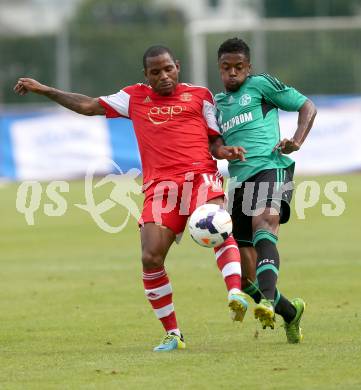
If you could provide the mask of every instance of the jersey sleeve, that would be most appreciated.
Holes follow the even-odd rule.
[[[130,102],[132,87],[127,87],[114,94],[107,96],[102,96],[98,98],[99,103],[105,108],[107,114],[105,114],[107,118],[114,118],[121,117],[130,118]]]
[[[209,90],[205,88],[205,94],[203,98],[203,103],[202,101],[203,106],[202,113],[205,120],[207,124],[208,130],[208,135],[221,135],[221,133],[218,124],[216,114],[216,109],[214,101],[213,96]]]
[[[303,105],[306,102],[307,98],[294,88],[286,85],[277,79],[267,74],[263,74],[259,76],[259,87],[263,96],[265,97],[265,100],[271,103],[277,107],[285,111],[298,111]]]

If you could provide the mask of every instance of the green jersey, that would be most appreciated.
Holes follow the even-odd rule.
[[[235,178],[239,181],[244,181],[248,178],[265,169],[286,168],[293,164],[293,160],[277,151],[273,152],[273,148],[280,140],[278,108],[287,111],[298,111],[305,102],[307,98],[295,89],[284,84],[275,78],[267,74],[248,76],[237,92],[218,93],[215,97],[219,125],[226,145],[241,146],[247,150],[246,157],[247,161],[242,162],[238,160],[231,161],[229,165],[230,176]]]

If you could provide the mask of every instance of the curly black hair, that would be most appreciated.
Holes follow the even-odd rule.
[[[226,53],[240,53],[244,54],[248,61],[250,61],[250,49],[246,42],[241,39],[240,39],[236,37],[225,40],[219,47],[218,52],[218,61],[222,55]]]

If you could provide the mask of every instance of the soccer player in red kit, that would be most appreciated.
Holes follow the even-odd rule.
[[[172,288],[164,266],[164,262],[169,248],[183,232],[188,218],[196,207],[207,202],[223,205],[224,197],[221,180],[217,171],[216,163],[209,151],[218,159],[243,159],[244,150],[240,147],[224,146],[220,138],[220,134],[216,120],[213,98],[208,89],[178,82],[180,68],[171,51],[166,47],[157,45],[148,48],[143,57],[144,74],[149,84],[138,84],[126,87],[113,95],[96,98],[62,91],[49,87],[29,78],[20,78],[14,88],[19,95],[23,95],[29,91],[43,95],[69,109],[84,115],[105,115],[110,118],[123,116],[132,120],[139,147],[142,163],[145,199],[142,215],[139,222],[141,239],[143,272],[143,281],[146,295],[156,315],[161,322],[166,332],[164,339],[154,350],[159,352],[185,348],[185,343],[178,326],[172,298]],[[215,249],[217,264],[227,285],[229,306],[233,320],[242,321],[247,308],[247,303],[241,290],[241,271],[239,250],[234,238],[230,235],[223,244]]]

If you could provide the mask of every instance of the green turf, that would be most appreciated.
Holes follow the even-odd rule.
[[[328,179],[340,179],[348,182],[348,194],[342,194],[346,202],[346,210],[342,216],[335,218],[321,216],[321,203],[306,212],[306,221],[294,219],[280,231],[281,268],[279,288],[288,297],[302,296],[308,304],[303,323],[305,338],[302,345],[288,345],[279,319],[275,330],[263,331],[253,318],[251,309],[241,327],[230,322],[226,306],[226,293],[211,251],[197,247],[186,234],[182,243],[171,250],[167,263],[173,286],[177,315],[188,345],[187,350],[166,354],[158,354],[151,352],[162,336],[161,328],[145,299],[140,276],[140,252],[136,224],[133,220],[126,230],[115,236],[102,232],[85,212],[72,206],[83,201],[83,185],[79,182],[71,183],[69,194],[65,194],[69,207],[63,217],[46,217],[42,211],[35,213],[35,226],[27,226],[24,217],[15,210],[16,185],[0,187],[0,246],[1,250],[0,329],[0,389],[332,389],[360,389],[361,333],[360,288],[361,272],[360,223],[361,175],[351,175],[338,178],[321,178],[322,187]],[[120,207],[108,213],[108,221],[121,222],[122,211]],[[104,187],[105,198],[109,187]]]

